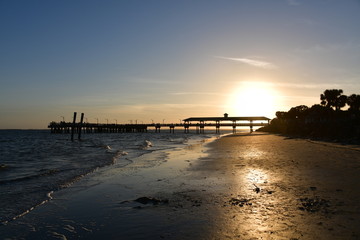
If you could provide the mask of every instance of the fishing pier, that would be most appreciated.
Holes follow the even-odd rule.
[[[236,133],[236,127],[250,127],[250,132],[253,132],[253,127],[260,126],[264,126],[269,124],[270,119],[262,116],[258,117],[229,117],[228,114],[224,114],[224,117],[194,117],[188,118],[183,120],[184,124],[185,132],[189,132],[189,128],[191,127],[195,128],[197,133],[204,133],[206,127],[215,127],[216,133],[220,133],[220,127],[230,127],[233,129],[233,133]]]
[[[229,117],[228,114],[224,114],[224,117],[193,117],[182,120],[182,123],[167,123],[159,124],[161,123],[141,124],[113,124],[93,123],[83,122],[84,116],[82,112],[80,122],[76,123],[76,112],[74,112],[73,122],[64,122],[66,121],[57,122],[53,121],[48,126],[52,133],[71,133],[72,137],[71,136],[72,141],[75,133],[77,133],[80,140],[81,136],[81,133],[120,133],[143,132],[147,132],[151,130],[159,133],[161,129],[169,129],[170,133],[175,133],[175,128],[183,128],[185,133],[189,133],[191,129],[195,129],[195,133],[204,133],[206,127],[215,128],[216,133],[220,133],[220,127],[232,128],[234,134],[236,131],[236,127],[249,127],[251,132],[253,131],[253,127],[261,126],[265,126],[269,124],[270,119],[266,117]]]

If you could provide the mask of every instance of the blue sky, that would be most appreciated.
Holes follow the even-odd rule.
[[[286,111],[295,106],[304,104],[309,106],[320,103],[319,96],[325,89],[341,88],[345,94],[360,93],[360,0],[272,0],[176,1],[166,0],[142,1],[132,0],[124,1],[94,0],[62,1],[48,0],[44,1],[0,0],[0,27],[1,31],[0,46],[0,128],[45,128],[50,121],[70,120],[74,111],[84,112],[88,122],[110,122],[127,123],[131,120],[141,122],[177,122],[181,119],[194,116],[220,116],[226,111],[232,116],[264,115],[273,118],[276,110]]]

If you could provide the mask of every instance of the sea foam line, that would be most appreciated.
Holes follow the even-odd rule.
[[[46,197],[49,199],[44,200],[38,204],[37,204],[34,206],[30,208],[22,213],[18,215],[17,215],[10,220],[15,220],[24,216],[32,211],[36,208],[48,202],[54,198],[52,197],[53,191],[50,191],[50,192],[46,194]],[[7,220],[0,222],[4,225],[6,225],[9,221]]]

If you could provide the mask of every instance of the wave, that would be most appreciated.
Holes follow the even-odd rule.
[[[169,134],[90,134],[82,141],[69,142],[67,135],[47,135],[43,133],[38,136],[25,132],[26,136],[14,137],[14,141],[8,141],[5,147],[7,149],[16,149],[22,151],[6,151],[2,157],[0,167],[0,220],[2,222],[23,216],[36,207],[52,200],[52,192],[68,187],[88,174],[92,173],[102,167],[111,165],[115,168],[121,168],[128,165],[136,167],[150,167],[166,161],[166,155],[163,151],[191,144],[193,138],[197,141],[205,136],[197,136],[181,134],[177,135]],[[138,157],[156,152],[148,157]],[[12,134],[6,137],[11,138]]]
[[[14,182],[18,182],[30,180],[42,177],[49,176],[59,173],[67,171],[67,169],[60,170],[58,169],[50,169],[48,170],[40,170],[41,172],[37,174],[23,177],[13,179],[5,180],[0,180],[0,185],[2,184],[6,184]]]
[[[142,143],[143,149],[145,149],[149,148],[153,146],[152,142],[148,140],[144,140],[143,145]]]

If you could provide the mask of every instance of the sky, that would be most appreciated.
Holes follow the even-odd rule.
[[[221,116],[226,112],[231,116],[265,116],[273,119],[276,111],[287,111],[292,107],[303,105],[311,106],[320,103],[320,94],[327,89],[343,89],[345,95],[360,94],[360,0],[185,0],[179,1],[169,0],[0,0],[0,129],[45,129],[50,121],[72,121],[73,112],[84,113],[86,122],[117,123],[148,123],[155,122],[176,123],[188,117]]]

